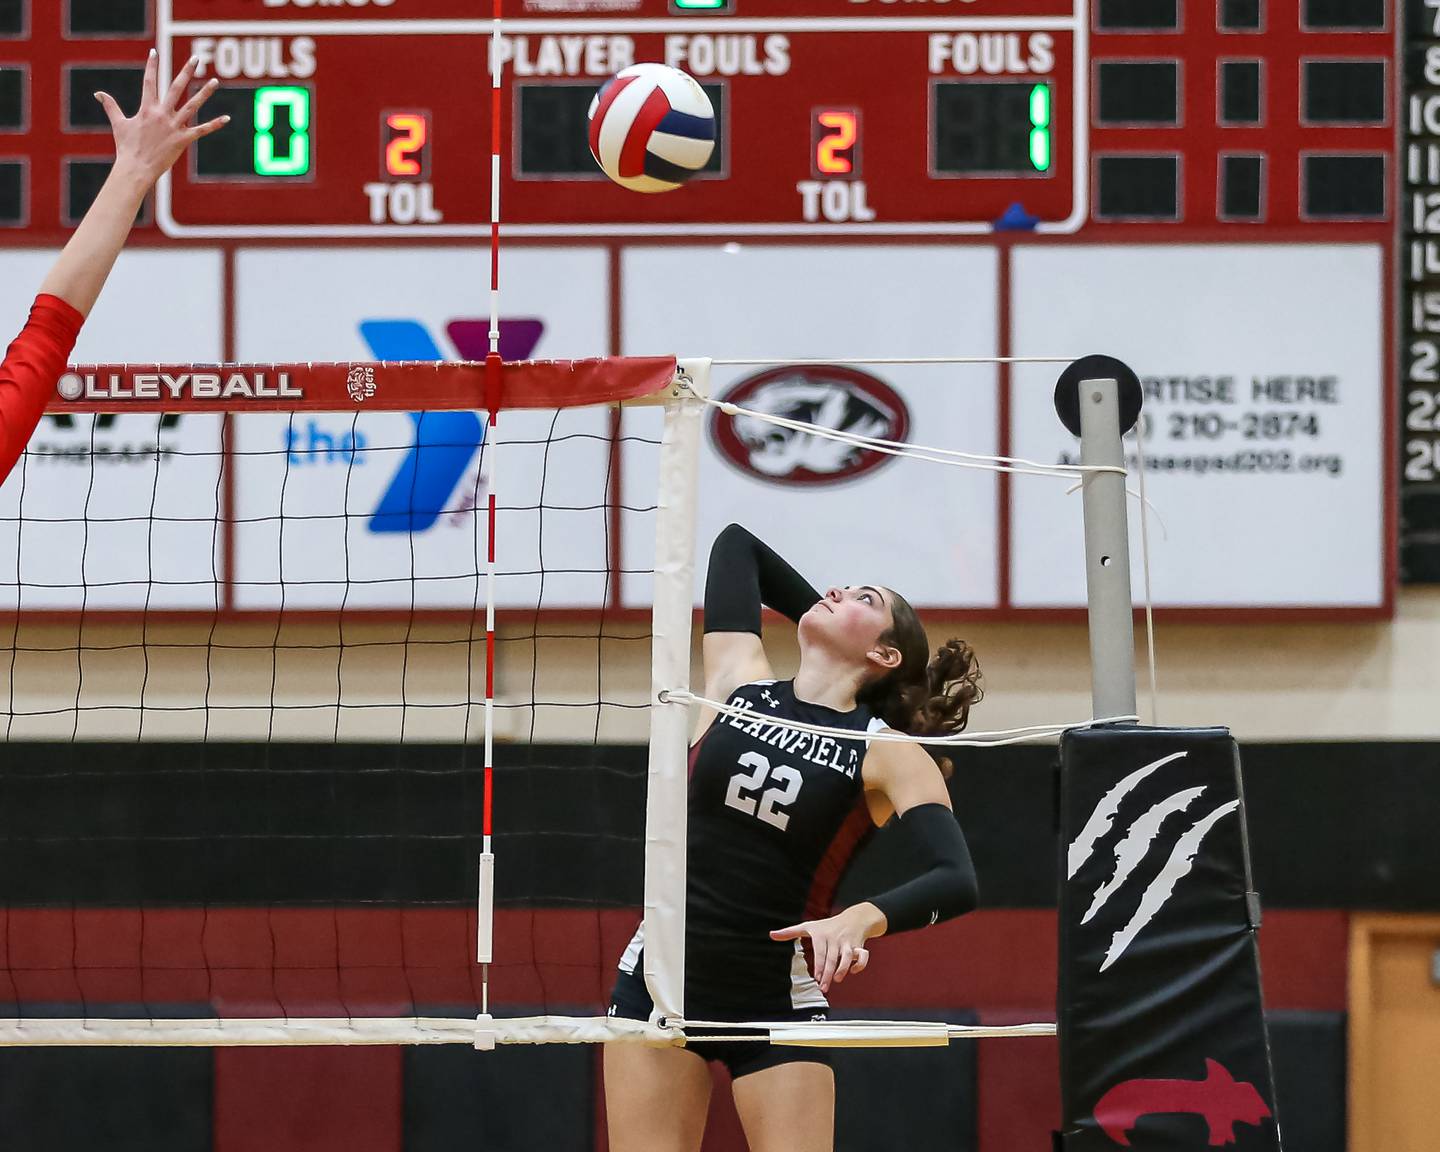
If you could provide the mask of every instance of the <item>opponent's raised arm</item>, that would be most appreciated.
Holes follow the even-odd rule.
[[[26,325],[9,347],[0,370],[0,482],[7,476],[24,449],[54,391],[80,332],[128,237],[146,193],[192,142],[221,128],[229,118],[223,117],[201,124],[194,123],[200,106],[217,87],[214,79],[187,97],[198,63],[192,59],[161,95],[158,85],[158,59],[152,49],[146,64],[141,105],[136,115],[127,119],[109,94],[96,93],[111,122],[116,144],[116,159],[103,187],[43,282]]]
[[[128,119],[108,92],[95,93],[109,118],[115,141],[115,163],[96,198],[43,283],[40,292],[63,300],[87,317],[127,239],[146,194],[192,143],[226,125],[228,116],[197,124],[198,110],[219,85],[213,78],[191,95],[189,91],[199,62],[192,58],[162,93],[159,88],[158,57],[152,48],[145,67],[140,109]]]

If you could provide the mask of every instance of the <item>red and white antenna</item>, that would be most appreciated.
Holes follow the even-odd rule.
[[[487,493],[486,602],[486,672],[484,705],[483,818],[479,881],[477,960],[482,966],[482,1013],[489,1015],[488,969],[492,959],[494,896],[493,813],[496,526],[498,415],[502,399],[502,363],[499,350],[499,281],[502,88],[502,0],[493,0],[490,61],[491,77],[491,196],[490,251],[491,262],[489,347],[485,364],[485,402],[488,413],[484,447],[489,458]]]

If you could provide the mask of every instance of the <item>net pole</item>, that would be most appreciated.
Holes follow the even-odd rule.
[[[479,905],[477,911],[477,961],[481,966],[482,1014],[489,1015],[489,966],[493,958],[494,881],[493,822],[496,508],[498,414],[502,398],[503,374],[499,348],[499,278],[502,87],[502,0],[494,0],[490,50],[491,93],[490,302],[489,347],[485,363],[486,440],[490,464],[487,491],[486,604],[486,661],[484,771],[482,846],[479,870]]]
[[[1125,477],[1121,470],[1085,473],[1082,488],[1089,636],[1092,666],[1092,715],[1099,717],[1136,714],[1133,618]],[[1079,406],[1082,466],[1124,467],[1124,453],[1120,424],[1119,383],[1111,378],[1079,381]]]
[[[684,1019],[684,1000],[689,708],[669,693],[689,691],[694,593],[695,524],[703,399],[708,393],[709,361],[682,361],[677,376],[693,393],[667,401],[661,447],[657,504],[652,631],[652,674],[644,871],[644,979],[655,1006],[655,1020]]]

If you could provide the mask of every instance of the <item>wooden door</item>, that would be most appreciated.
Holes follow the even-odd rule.
[[[1349,1152],[1434,1152],[1440,1142],[1440,1002],[1440,916],[1355,915],[1351,927],[1349,998]]]

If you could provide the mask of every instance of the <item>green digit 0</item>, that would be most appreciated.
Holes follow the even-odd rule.
[[[1029,100],[1029,116],[1031,127],[1029,141],[1030,160],[1034,169],[1041,172],[1048,171],[1051,163],[1051,147],[1050,126],[1051,114],[1049,85],[1039,82],[1032,87]]]
[[[254,170],[260,176],[295,176],[307,174],[310,169],[310,93],[306,87],[270,87],[256,88],[254,108]],[[290,131],[288,150],[284,155],[277,154],[274,132],[277,108],[288,108]]]

